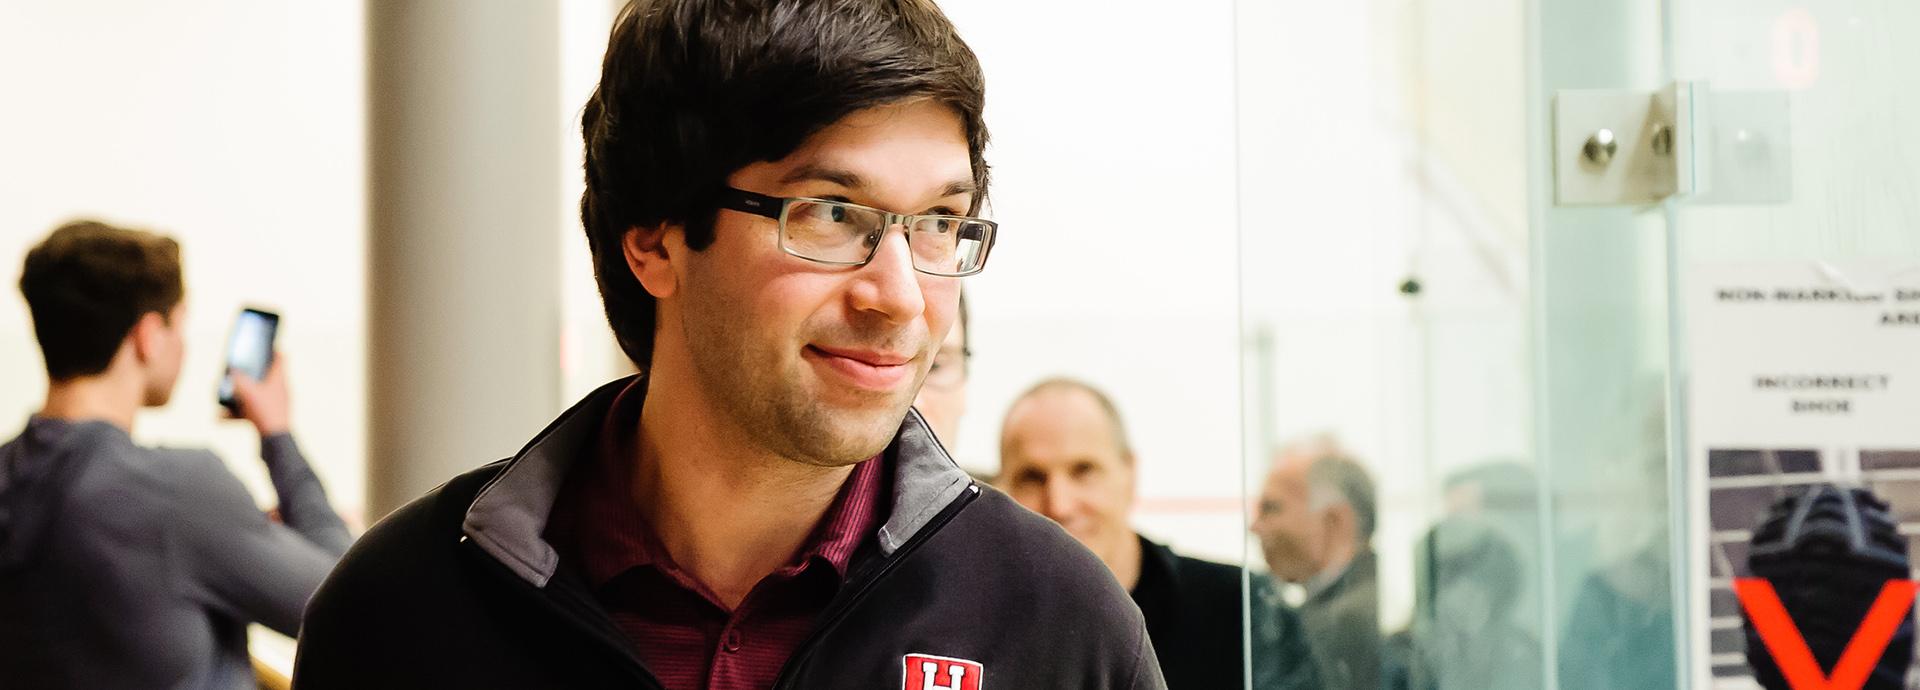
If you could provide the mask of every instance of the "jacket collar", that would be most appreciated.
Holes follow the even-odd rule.
[[[535,587],[545,587],[557,570],[559,553],[543,538],[551,511],[569,471],[591,448],[615,398],[636,376],[604,384],[561,415],[506,464],[480,492],[466,511],[462,532],[485,552]],[[908,411],[886,452],[892,455],[895,468],[891,510],[876,536],[882,555],[891,555],[930,522],[941,510],[972,487],[971,478],[955,464],[916,409]]]
[[[1307,601],[1315,601],[1329,599],[1340,596],[1350,588],[1361,586],[1372,582],[1376,576],[1375,554],[1370,547],[1363,547],[1350,562],[1339,571],[1325,574],[1306,584]]]
[[[1177,590],[1180,577],[1178,557],[1168,546],[1152,541],[1141,535],[1136,534],[1135,537],[1141,545],[1141,580],[1146,581],[1149,572]]]

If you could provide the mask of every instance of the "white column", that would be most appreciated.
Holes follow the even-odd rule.
[[[559,410],[560,248],[555,238],[567,206],[553,163],[561,158],[567,112],[553,107],[560,97],[560,9],[556,3],[412,0],[367,3],[369,67],[369,399],[368,516],[381,516],[461,472],[514,453]]]

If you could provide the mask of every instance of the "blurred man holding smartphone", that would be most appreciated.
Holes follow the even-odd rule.
[[[0,446],[0,686],[42,688],[249,688],[256,683],[247,650],[246,626],[256,622],[292,636],[308,598],[351,541],[347,530],[289,433],[289,405],[284,364],[277,361],[260,381],[236,372],[231,383],[236,413],[257,427],[262,455],[279,499],[280,522],[271,521],[219,459],[207,451],[143,448],[131,436],[138,409],[167,404],[182,366],[185,310],[178,244],[168,237],[91,222],[65,224],[28,252],[20,282],[49,374],[47,401],[18,437]]]

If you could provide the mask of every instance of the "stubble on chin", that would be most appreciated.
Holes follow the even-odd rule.
[[[907,414],[922,374],[902,390],[884,394],[863,391],[847,395],[848,391],[827,390],[835,384],[820,375],[796,352],[783,363],[786,374],[758,382],[768,394],[759,399],[765,404],[753,413],[762,419],[769,420],[777,438],[767,439],[771,443],[784,443],[788,450],[781,455],[801,463],[823,467],[844,467],[875,457],[891,444]]]
[[[889,403],[881,410],[835,410],[803,392],[790,399],[777,414],[781,418],[780,433],[791,445],[791,452],[782,454],[798,462],[824,467],[841,467],[864,461],[882,452],[892,441],[906,413],[907,404]]]
[[[723,366],[702,366],[702,384],[715,393],[712,397],[754,443],[784,458],[803,464],[827,468],[844,467],[872,458],[890,445],[911,402],[911,397],[843,410],[827,403],[818,387],[825,384],[796,356],[788,366],[777,366],[754,370]]]

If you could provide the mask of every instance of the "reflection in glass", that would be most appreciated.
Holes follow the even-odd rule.
[[[1457,516],[1444,519],[1423,538],[1416,559],[1416,608],[1412,626],[1387,640],[1385,688],[1392,690],[1424,690],[1453,689],[1519,690],[1539,688],[1538,642],[1515,614],[1525,594],[1527,577],[1519,551],[1500,530],[1477,516]]]
[[[1320,437],[1289,445],[1277,453],[1272,470],[1262,488],[1251,527],[1273,577],[1305,590],[1299,610],[1320,674],[1330,687],[1378,688],[1380,663],[1378,565],[1371,545],[1377,520],[1374,483],[1366,470],[1328,438]]]

